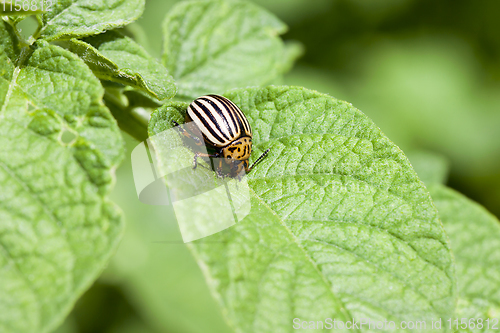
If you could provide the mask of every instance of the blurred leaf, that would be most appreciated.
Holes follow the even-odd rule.
[[[293,22],[302,20],[308,17],[312,17],[316,14],[324,11],[333,5],[331,0],[316,0],[312,4],[310,0],[248,0],[249,2],[253,2],[265,8],[273,13],[286,22]]]
[[[429,189],[451,243],[456,262],[456,273],[459,290],[459,299],[456,317],[461,318],[483,318],[484,329],[474,329],[473,332],[494,332],[491,320],[489,331],[487,327],[486,319],[500,318],[500,223],[498,219],[481,206],[456,191],[439,184],[433,184]]]
[[[146,31],[144,30],[142,26],[135,21],[136,22],[131,23],[124,27],[114,30],[126,36],[131,38],[136,42],[141,45],[144,49],[148,50],[149,48],[149,38]]]
[[[498,129],[500,122],[500,100],[499,87],[486,79],[490,74],[483,71],[469,47],[462,41],[443,36],[423,36],[419,38],[405,35],[390,40],[377,39],[375,44],[364,45],[353,49],[359,51],[347,67],[351,70],[341,72],[305,65],[294,68],[285,78],[288,85],[303,85],[316,90],[328,92],[338,98],[351,101],[375,121],[378,126],[405,152],[420,149],[435,151],[446,156],[451,165],[450,184],[475,200],[479,201],[498,216],[500,212],[500,133]]]
[[[282,20],[287,23],[299,22],[307,17],[313,17],[317,14],[323,12],[333,5],[331,0],[314,0],[313,6],[309,0],[247,0],[248,2],[256,4],[265,8]],[[148,0],[144,13],[137,22],[143,27],[148,34],[149,46],[148,51],[155,56],[160,55],[161,51],[161,39],[157,31],[166,14],[176,3],[181,2],[181,0]]]
[[[47,332],[60,324],[76,300],[101,272],[117,245],[123,227],[120,211],[106,198],[113,183],[113,171],[121,160],[123,143],[115,121],[102,103],[103,89],[98,80],[81,60],[70,52],[46,42],[39,42],[34,51],[30,48],[18,48],[13,29],[4,22],[0,22],[0,153],[0,222],[0,332]]]
[[[347,85],[332,74],[324,70],[299,64],[293,68],[294,69],[285,75],[285,83],[288,85],[293,85],[302,86],[319,91],[325,92],[339,99],[345,100],[349,99],[346,91]]]
[[[286,26],[270,13],[250,3],[215,0],[211,1],[188,1],[177,4],[168,14],[163,25],[164,43],[163,62],[178,84],[180,95],[193,98],[208,93],[220,93],[233,88],[268,84],[290,67],[290,61],[297,53],[296,49],[286,49],[278,35],[286,31]]]
[[[382,0],[374,1],[352,0],[345,0],[344,2],[348,4],[358,15],[362,15],[367,21],[374,20],[381,20],[396,14],[400,14],[400,10],[408,7],[416,0]]]
[[[500,132],[497,127],[500,122],[498,88],[491,92],[493,96],[488,96],[486,87],[478,83],[478,73],[471,49],[461,41],[445,37],[438,36],[433,38],[417,38],[387,41],[372,49],[369,57],[353,64],[359,72],[364,73],[356,80],[350,79],[348,99],[355,101],[367,114],[371,116],[388,135],[405,150],[423,148],[443,153],[450,159],[455,171],[464,174],[479,174],[489,172],[497,172],[500,159]]]
[[[167,13],[179,0],[148,0],[143,15],[135,22],[143,27],[148,37],[148,47],[147,49],[150,54],[156,58],[160,58],[162,46],[162,42],[163,38],[161,34],[157,32],[161,29],[162,23]],[[144,43],[140,45],[144,47]]]
[[[158,331],[155,331],[145,326],[144,325],[143,323],[136,320],[130,320],[130,319],[125,321],[122,325],[115,328],[114,328],[108,332],[111,333],[155,333]]]
[[[128,296],[128,299],[144,320],[157,332],[210,333],[228,333],[232,331],[227,328],[216,302],[212,298],[201,273],[192,255],[182,241],[176,221],[171,207],[143,205],[138,199],[133,181],[130,158],[117,170],[117,185],[112,194],[112,199],[122,207],[127,218],[127,228],[117,253],[102,278],[108,282],[120,285]],[[129,139],[127,145],[129,152],[137,145],[137,141]]]
[[[297,87],[270,87],[234,90],[225,94],[241,108],[251,123],[254,134],[254,159],[266,148],[271,148],[270,154],[248,176],[251,193],[252,210],[244,220],[230,228],[190,245],[223,312],[237,331],[248,332],[289,331],[294,317],[308,322],[320,318],[336,318],[344,321],[354,318],[388,319],[393,321],[449,317],[454,312],[455,292],[453,265],[447,239],[429,195],[404,155],[367,117],[350,104],[316,92]],[[181,103],[167,104],[152,115],[149,129],[150,137],[170,128],[172,119],[183,119]],[[192,207],[190,214],[213,214],[214,203]],[[154,145],[161,164],[163,146]],[[192,153],[185,147],[184,159],[191,161]]]
[[[125,0],[115,1],[96,0],[92,1],[80,0],[59,0],[45,3],[52,3],[49,11],[41,16],[43,26],[38,35],[47,40],[64,39],[69,39],[73,37],[81,37],[93,35],[101,33],[105,31],[124,26],[136,20],[142,13],[144,9],[145,0]]]
[[[78,329],[74,319],[72,315],[68,316],[62,324],[61,326],[60,326],[55,330],[51,333],[80,333]]]
[[[300,42],[296,41],[287,41],[285,44],[285,49],[281,66],[282,66],[281,73],[285,73],[291,70],[296,60],[301,57],[304,53],[305,51],[303,46]]]
[[[176,87],[173,79],[165,68],[155,60],[138,44],[130,38],[113,31],[109,31],[97,36],[88,38],[83,41],[75,39],[70,40],[69,49],[80,56],[87,64],[97,77],[104,80],[108,80],[137,88],[143,90],[159,100],[171,99],[176,94]]]
[[[431,184],[435,183],[440,184],[444,184],[446,183],[450,167],[449,162],[444,156],[428,151],[410,151],[407,155],[414,169],[422,181],[427,184]]]

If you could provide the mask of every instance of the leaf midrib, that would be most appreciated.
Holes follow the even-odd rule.
[[[4,102],[0,111],[0,116],[2,116],[3,118],[4,113],[9,102],[15,86],[17,86],[17,79],[21,70],[21,68],[19,67],[15,67],[14,69],[12,78],[9,84],[9,86]]]
[[[290,219],[286,217],[280,218],[281,220],[290,222],[297,221],[325,222],[338,223],[347,223],[363,227],[376,229],[402,242],[412,249],[419,258],[437,269],[445,275],[448,276],[445,270],[439,267],[434,263],[430,262],[425,258],[421,256],[417,250],[406,240],[393,233],[389,230],[379,226],[351,221],[335,219],[335,220],[328,219],[324,220],[320,219],[300,219],[294,218]],[[366,258],[361,257],[357,254],[332,243],[328,243],[329,245],[337,247],[369,263],[379,270],[387,273],[403,284],[401,285],[407,286],[416,293],[420,295],[423,299],[427,301],[427,298],[419,291],[391,272],[384,269]],[[281,177],[265,177],[266,179],[273,180]],[[427,237],[419,237],[425,239],[431,239],[441,241],[438,239]],[[389,214],[400,206],[397,206],[386,214]],[[306,238],[308,239],[305,240],[318,241],[320,240]],[[429,302],[430,306],[437,312],[433,305]],[[307,176],[317,175],[315,174],[307,174]],[[296,194],[291,194],[287,197],[291,197]],[[299,209],[300,203],[295,209]],[[284,197],[281,197],[275,201],[280,200]],[[364,182],[368,185],[373,185],[368,183]],[[265,205],[271,210],[272,210],[269,206]],[[331,173],[326,175],[332,175]],[[404,199],[402,199],[405,203]]]
[[[406,200],[401,196],[395,193],[390,192],[376,185],[359,178],[357,175],[349,174],[327,173],[318,173],[314,173],[292,174],[269,177],[267,176],[259,176],[251,177],[250,181],[269,180],[274,181],[279,178],[290,177],[295,178],[299,176],[314,176],[318,175],[323,176],[330,176],[335,175],[343,177],[348,177],[356,180],[376,189],[376,190],[389,193],[408,205],[413,206],[413,203]],[[411,245],[409,241],[403,239],[389,230],[376,226],[346,221],[346,223],[352,223],[359,226],[374,227],[386,234],[399,240],[412,249],[419,258],[428,264],[436,268],[446,276],[450,278],[446,270],[429,261],[425,258]],[[413,286],[406,283],[401,278],[371,262],[368,259],[360,257],[356,254],[340,247],[339,248],[350,253],[371,264],[379,270],[387,273],[398,281],[400,281],[403,285],[408,287],[427,301],[427,298],[420,291],[416,290]],[[425,239],[432,239],[439,242],[446,247],[447,245],[443,240],[432,237],[419,237]],[[291,134],[294,135],[322,135],[329,134],[336,135],[331,133],[303,133],[301,134]],[[280,141],[274,137],[267,140],[268,141],[259,142],[259,146],[266,143]],[[437,313],[439,313],[432,303],[433,302],[428,302],[429,306]],[[284,223],[284,221],[292,221],[296,219],[280,218],[280,222]],[[359,140],[363,140],[363,138],[353,137],[346,137],[347,139],[351,138],[355,138]],[[293,236],[295,241],[297,242],[295,237],[287,227],[288,232]],[[283,136],[280,138],[286,138],[290,136]],[[260,197],[254,192],[261,202]],[[272,162],[275,163],[279,160],[277,159]],[[272,209],[266,204],[266,205],[272,212]],[[295,210],[299,208],[300,204],[295,208]],[[290,197],[296,194],[289,194]],[[302,156],[303,158],[306,154],[305,152]],[[272,164],[268,169],[268,170],[272,168]],[[398,208],[394,207],[391,211]],[[337,245],[328,243],[333,246]],[[301,247],[304,252],[306,251]],[[327,220],[333,222],[333,220]]]
[[[333,300],[336,302],[340,309],[343,313],[346,318],[352,318],[351,314],[347,309],[345,305],[337,296],[331,289],[330,284],[324,275],[319,269],[316,264],[301,245],[295,235],[291,231],[280,216],[272,209],[268,206],[266,202],[261,199],[255,192],[252,187],[249,187],[250,193],[275,217],[290,236],[297,247],[300,249],[304,256],[311,264],[327,288],[331,295]]]

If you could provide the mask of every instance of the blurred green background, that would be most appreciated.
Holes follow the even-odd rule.
[[[369,116],[397,144],[406,152],[426,150],[438,153],[449,159],[451,168],[448,184],[487,207],[493,213],[500,217],[500,19],[500,0],[255,0],[289,25],[289,31],[283,38],[297,40],[305,46],[305,54],[285,79],[285,84],[306,86],[350,102]],[[128,158],[117,172],[117,184],[112,197],[125,211],[127,225],[125,235],[117,253],[102,276],[78,302],[75,308],[58,332],[118,332],[122,333],[169,332],[215,332],[219,333],[230,332],[209,293],[200,270],[181,239],[171,207],[145,206],[137,200],[131,172],[130,151],[139,143],[124,134],[127,140]],[[168,0],[147,0],[145,14],[136,24],[144,29],[149,51],[158,58],[161,51],[161,23],[166,13],[178,1]]]

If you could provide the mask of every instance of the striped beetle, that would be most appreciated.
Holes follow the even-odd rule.
[[[185,119],[186,123],[193,121],[201,132],[204,141],[208,147],[216,152],[212,154],[207,154],[196,151],[193,161],[193,169],[197,168],[197,161],[198,157],[209,157],[216,158],[223,157],[226,163],[230,165],[230,171],[227,176],[234,177],[240,174],[243,168],[247,173],[251,171],[253,167],[267,155],[270,149],[268,149],[249,167],[249,159],[251,154],[253,133],[249,123],[243,112],[233,102],[226,98],[218,95],[205,95],[194,100],[188,107]],[[200,138],[189,133],[180,127],[178,127],[182,134],[194,140],[195,144],[199,146],[203,144]],[[220,159],[217,171],[218,177],[223,177],[222,168],[222,159]],[[180,126],[174,120],[174,126]]]

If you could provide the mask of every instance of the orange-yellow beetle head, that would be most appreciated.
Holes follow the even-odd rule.
[[[231,159],[244,161],[249,159],[251,154],[252,144],[252,138],[245,136],[233,142],[222,150],[224,158],[228,164],[232,163]]]

